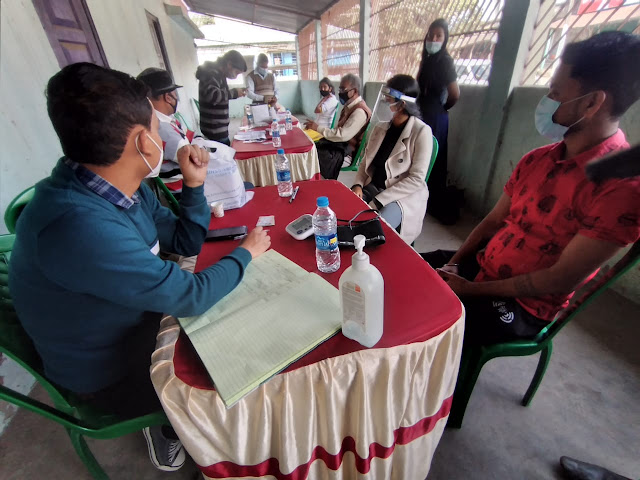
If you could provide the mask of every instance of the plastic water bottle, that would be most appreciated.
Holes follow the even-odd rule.
[[[290,110],[286,110],[285,126],[287,131],[291,131],[293,129],[292,116]]]
[[[288,160],[284,153],[284,149],[278,149],[275,164],[278,184],[277,182],[278,192],[280,197],[290,197],[293,192],[293,187],[291,178],[290,165]]]
[[[271,126],[271,132],[273,144],[274,147],[279,148],[281,145],[281,138],[280,136],[278,122],[276,118],[273,118],[273,120]]]
[[[312,220],[316,244],[316,257],[318,269],[324,273],[331,273],[337,271],[340,267],[340,257],[337,234],[337,218],[335,214],[329,207],[329,201],[327,197],[317,197],[317,209],[313,215]]]
[[[250,105],[245,105],[245,112],[247,119],[247,125],[250,129],[254,127],[254,119]]]

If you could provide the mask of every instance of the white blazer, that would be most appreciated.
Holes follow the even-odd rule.
[[[398,140],[385,164],[385,168],[387,176],[386,189],[375,197],[383,206],[395,201],[399,204],[402,212],[402,218],[400,235],[409,245],[420,235],[426,210],[429,193],[425,180],[430,164],[433,142],[431,128],[418,118],[411,115]],[[383,124],[375,127],[371,132],[365,148],[364,158],[359,167],[356,177],[355,184],[359,184],[364,187],[372,181],[374,171],[372,165],[373,160],[389,128],[389,124]]]

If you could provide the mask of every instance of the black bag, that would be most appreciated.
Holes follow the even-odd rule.
[[[337,219],[338,223],[337,234],[339,246],[344,247],[349,247],[354,248],[354,237],[358,235],[363,235],[366,237],[365,246],[367,247],[376,246],[384,244],[386,240],[379,217],[379,213],[375,210],[371,209],[361,211],[350,220],[345,220]],[[365,220],[356,220],[360,215],[369,212],[375,213],[375,217]]]

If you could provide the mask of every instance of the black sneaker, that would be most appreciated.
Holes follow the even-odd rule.
[[[149,454],[151,461],[157,469],[164,471],[175,471],[181,468],[184,464],[186,460],[186,454],[180,440],[167,438],[162,433],[161,427],[145,427],[142,431],[148,446]]]

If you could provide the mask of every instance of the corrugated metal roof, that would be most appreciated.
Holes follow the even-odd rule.
[[[320,16],[337,0],[201,0],[184,0],[189,8],[198,13],[221,16],[239,20],[266,27],[291,33],[296,33],[309,22],[315,20],[320,20]]]

